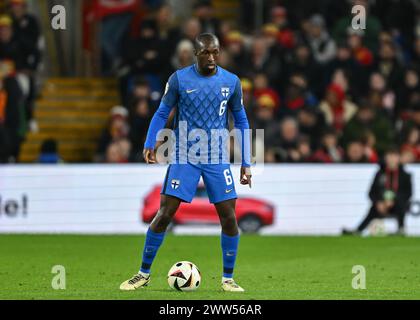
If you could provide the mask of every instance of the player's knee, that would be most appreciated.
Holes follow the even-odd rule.
[[[158,227],[166,228],[172,220],[173,214],[173,210],[171,210],[168,208],[164,206],[165,207],[161,207],[155,219],[154,224]]]
[[[230,231],[230,233],[233,232],[237,231],[237,223],[236,218],[234,214],[230,215],[228,215],[221,217],[221,224],[224,231]]]

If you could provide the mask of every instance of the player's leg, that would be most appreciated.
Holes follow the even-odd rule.
[[[157,214],[153,220],[146,233],[146,237],[142,257],[142,263],[139,272],[130,279],[124,282],[120,286],[120,290],[133,290],[147,286],[150,281],[150,269],[158,251],[164,239],[166,229],[176,212],[180,204],[181,200],[175,197],[161,194],[160,208]]]
[[[214,203],[220,220],[222,230],[221,235],[221,242],[223,262],[223,267],[222,288],[226,291],[234,291],[239,292],[244,290],[235,283],[233,279],[233,273],[238,249],[239,239],[239,234],[235,211],[236,199],[237,198],[232,175],[229,164],[220,164],[214,165],[210,164],[202,166],[202,173],[204,182],[206,186],[210,202]]]
[[[139,272],[147,276],[150,272],[150,268],[156,254],[164,238],[166,230],[173,218],[181,202],[182,201],[191,202],[195,193],[200,174],[200,171],[188,164],[171,164],[168,168],[164,183],[161,192],[161,197],[160,208],[152,222],[147,232],[145,246],[144,246],[142,266]]]
[[[160,208],[158,212],[149,227],[149,231],[150,230],[155,233],[160,233],[165,232],[168,226],[172,220],[182,200],[174,196],[166,195],[162,194],[160,200]]]
[[[383,216],[379,214],[375,207],[374,203],[370,209],[367,215],[366,216],[356,229],[354,230],[343,229],[342,232],[343,235],[360,235],[366,227],[370,224],[372,220],[378,218],[382,218]]]
[[[139,273],[135,275],[130,279],[121,284],[120,289],[125,290],[134,290],[138,288],[146,286],[150,280],[150,272],[151,266],[160,247],[164,239],[166,230],[169,224],[172,220],[179,206],[181,201],[191,202],[196,191],[197,184],[200,176],[200,170],[195,167],[188,164],[171,164],[168,168],[162,188],[160,208],[148,229],[146,235],[145,244],[143,249],[142,262]]]
[[[160,247],[164,239],[166,230],[169,224],[172,220],[180,204],[181,200],[178,198],[172,196],[161,194],[160,208],[148,229],[146,235],[146,237],[143,251],[141,268],[139,273],[145,277],[149,277],[151,266]]]
[[[391,215],[395,217],[397,219],[398,225],[398,229],[396,233],[396,235],[405,235],[405,214],[407,210],[406,208],[398,206],[394,206],[394,207],[391,211]]]
[[[383,217],[376,209],[374,205],[372,205],[367,215],[359,225],[357,228],[357,232],[360,233],[370,224],[372,220],[377,218],[381,218]]]
[[[221,242],[223,262],[223,269],[222,286],[223,290],[228,291],[241,292],[245,290],[238,285],[237,285],[233,279],[233,274],[238,250],[239,240],[239,232],[235,212],[236,199],[231,199],[215,204],[215,205],[220,221],[222,230],[221,237]]]

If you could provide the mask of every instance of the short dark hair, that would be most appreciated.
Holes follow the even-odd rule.
[[[202,33],[196,37],[194,43],[194,47],[197,52],[199,50],[202,43],[204,42],[208,42],[213,41],[219,44],[219,40],[216,35],[215,35],[211,33]]]
[[[41,145],[41,153],[57,153],[58,146],[57,145],[57,141],[54,139],[49,138],[49,139],[44,140]]]
[[[393,145],[391,146],[390,146],[386,149],[385,154],[400,154],[399,148],[397,146]]]

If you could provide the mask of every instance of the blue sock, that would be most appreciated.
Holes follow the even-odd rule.
[[[150,269],[157,252],[159,248],[163,241],[165,234],[165,232],[160,233],[156,233],[154,232],[149,228],[147,231],[146,235],[145,246],[144,244],[142,263],[140,270],[141,272],[146,273],[150,273]]]
[[[233,273],[237,252],[239,240],[239,234],[235,236],[231,236],[225,235],[222,231],[221,238],[221,244],[223,256],[223,277],[229,278],[233,278]]]

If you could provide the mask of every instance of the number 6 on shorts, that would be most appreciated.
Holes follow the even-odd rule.
[[[231,185],[233,182],[232,175],[231,177],[230,171],[229,169],[225,169],[223,172],[226,182],[226,185]]]

